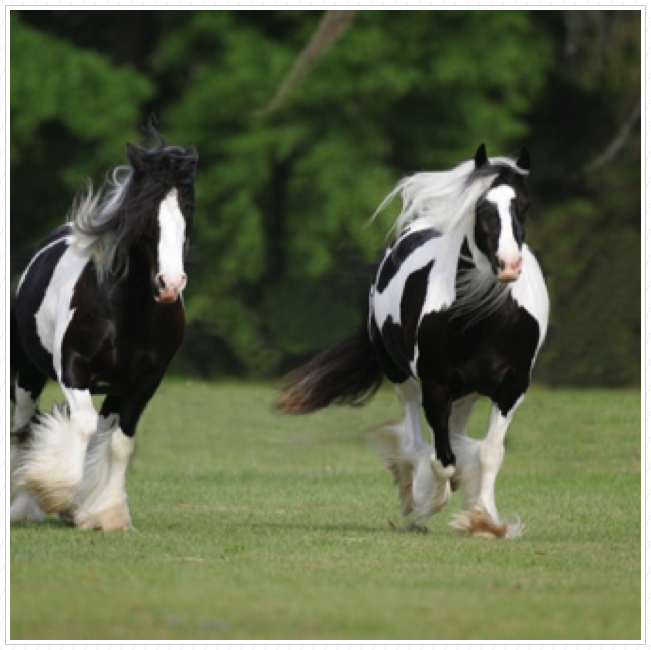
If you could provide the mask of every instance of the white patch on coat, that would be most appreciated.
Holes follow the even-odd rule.
[[[523,245],[522,253],[523,257],[523,266],[521,276],[509,286],[513,299],[530,314],[538,323],[540,330],[540,336],[536,352],[537,354],[545,338],[548,326],[550,305],[548,293],[542,272],[536,258],[527,246]],[[532,367],[535,362],[534,356]]]
[[[70,306],[75,287],[83,270],[88,262],[87,255],[80,254],[76,248],[70,246],[59,259],[50,282],[47,288],[42,302],[35,316],[36,320],[36,328],[42,347],[52,355],[55,372],[60,376],[61,364],[61,342],[74,313]]]
[[[184,274],[183,255],[185,240],[186,223],[178,203],[178,194],[176,189],[172,189],[167,195],[160,205],[158,219],[160,230],[158,246],[158,274],[168,277],[173,283],[180,279]]]
[[[510,210],[511,202],[515,198],[516,194],[514,189],[507,185],[500,185],[490,190],[486,196],[486,200],[495,205],[497,209],[500,220],[500,232],[496,254],[498,258],[511,259],[520,255],[520,251],[513,232],[512,216]]]
[[[28,265],[22,275],[17,286],[15,294],[17,295],[26,277],[35,261],[46,251],[51,248],[63,242],[64,242],[69,246],[73,239],[72,235],[68,235],[50,243],[38,251],[30,261]]]
[[[434,261],[428,280],[428,287],[421,316],[452,302],[454,298],[454,283],[458,250],[454,253],[451,249],[458,243],[459,250],[463,240],[462,235],[459,242],[455,236],[452,243],[449,236],[431,238],[417,248],[403,261],[399,269],[382,292],[375,289],[373,296],[372,306],[377,325],[381,329],[389,315],[395,324],[401,324],[401,303],[406,283],[411,275]],[[411,229],[403,234],[400,239],[385,255],[385,260],[402,239],[414,231]]]
[[[424,267],[430,263],[435,252],[435,245],[436,239],[431,239],[413,251],[402,263],[387,285],[381,292],[378,288],[376,282],[374,294],[373,309],[377,325],[380,329],[390,315],[394,323],[401,324],[401,318],[400,307],[405,284],[410,275]],[[386,253],[381,269],[401,240],[410,233],[406,232]]]

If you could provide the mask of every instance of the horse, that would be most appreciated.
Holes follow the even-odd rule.
[[[66,223],[52,231],[41,243],[19,279],[11,312],[11,362],[15,366],[13,443],[11,454],[11,522],[40,520],[45,513],[59,513],[64,520],[82,529],[127,530],[133,527],[126,494],[126,470],[134,449],[136,428],[143,411],[155,393],[184,336],[185,321],[182,294],[187,282],[184,264],[195,210],[194,179],[198,156],[196,148],[170,145],[150,126],[153,144],[125,146],[128,165],[117,166],[96,193],[91,185],[75,199]],[[58,381],[66,401],[45,414],[37,409],[38,400],[48,379]],[[94,394],[105,395],[98,413],[91,398]]]
[[[549,316],[549,298],[540,265],[524,241],[530,200],[527,184],[531,163],[529,151],[524,147],[516,160],[505,157],[489,158],[482,143],[473,158],[448,171],[416,173],[400,181],[377,209],[375,216],[400,194],[403,206],[393,228],[394,236],[379,265],[370,292],[365,320],[355,335],[326,349],[290,374],[276,401],[280,411],[292,414],[309,413],[335,403],[362,405],[374,395],[385,377],[394,385],[405,415],[401,422],[369,432],[369,439],[393,474],[406,524],[421,530],[429,517],[443,508],[457,488],[465,494],[465,508],[452,519],[451,526],[471,535],[495,538],[518,537],[524,528],[518,519],[505,523],[495,505],[494,485],[504,457],[504,441],[509,426],[528,389],[533,366],[545,338]],[[488,397],[492,403],[489,428],[484,440],[468,436],[468,422],[474,406],[481,397]],[[433,435],[433,444],[426,444],[421,433],[420,405]]]

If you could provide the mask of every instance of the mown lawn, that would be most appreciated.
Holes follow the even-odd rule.
[[[63,526],[57,519],[12,527],[10,545],[10,639],[133,639],[348,640],[641,639],[641,580],[640,397],[638,392],[583,392],[532,390],[508,434],[506,458],[497,484],[497,503],[504,514],[517,512],[528,527],[520,540],[494,541],[461,537],[446,525],[460,505],[458,497],[430,522],[430,535],[401,531],[396,496],[389,476],[364,441],[363,431],[399,415],[393,394],[387,388],[363,409],[335,408],[307,417],[280,416],[272,411],[273,387],[167,381],[142,420],[128,482],[135,532],[112,534],[78,531]],[[473,422],[473,434],[484,434],[487,418],[485,407]]]

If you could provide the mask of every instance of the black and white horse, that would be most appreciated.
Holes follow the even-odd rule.
[[[125,473],[133,451],[136,428],[140,416],[157,389],[183,337],[185,320],[181,294],[186,285],[184,262],[194,211],[194,177],[198,156],[195,149],[168,145],[151,129],[156,141],[150,149],[127,144],[128,165],[115,169],[107,186],[95,194],[91,189],[74,203],[68,222],[51,233],[38,248],[19,281],[12,311],[11,354],[16,370],[12,457],[11,522],[37,520],[45,513],[60,512],[80,527],[118,530],[132,527],[125,489]],[[67,403],[47,414],[37,413],[37,401],[48,378],[58,381]],[[99,415],[93,404],[92,394],[106,394]]]
[[[368,318],[355,336],[326,350],[289,375],[289,385],[280,393],[279,408],[288,413],[308,413],[334,402],[361,404],[375,392],[385,375],[394,384],[405,413],[403,421],[371,433],[372,441],[393,474],[399,489],[403,515],[414,513],[419,524],[448,503],[451,491],[461,487],[465,494],[465,510],[454,518],[451,525],[472,534],[494,537],[515,537],[522,531],[519,523],[504,524],[495,505],[494,484],[503,459],[505,434],[529,387],[531,371],[547,330],[550,301],[538,262],[524,242],[529,197],[526,182],[530,168],[529,153],[524,148],[516,161],[506,158],[488,158],[483,144],[472,159],[444,173],[418,173],[401,181],[380,207],[380,211],[399,193],[403,206],[395,226],[397,234],[380,264],[370,294]],[[489,397],[493,404],[488,431],[483,441],[467,436],[469,416],[480,395]],[[423,442],[420,419],[421,404],[433,435],[433,447]]]

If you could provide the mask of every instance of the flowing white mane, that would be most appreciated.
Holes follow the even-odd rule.
[[[118,211],[124,199],[132,173],[131,166],[119,166],[113,170],[106,184],[95,192],[89,180],[86,189],[77,196],[68,217],[68,221],[73,228],[74,245],[81,253],[92,258],[100,280],[115,266],[117,252],[116,219]]]
[[[410,225],[413,229],[434,228],[442,234],[448,234],[464,223],[473,213],[474,208],[481,194],[486,191],[499,172],[501,167],[509,167],[514,171],[523,175],[529,174],[517,166],[513,159],[502,157],[489,158],[489,164],[476,172],[475,164],[472,160],[463,162],[451,170],[443,172],[421,172],[402,179],[382,202],[373,216],[373,219],[390,204],[398,194],[402,199],[402,209],[392,229],[393,232],[400,232]]]

